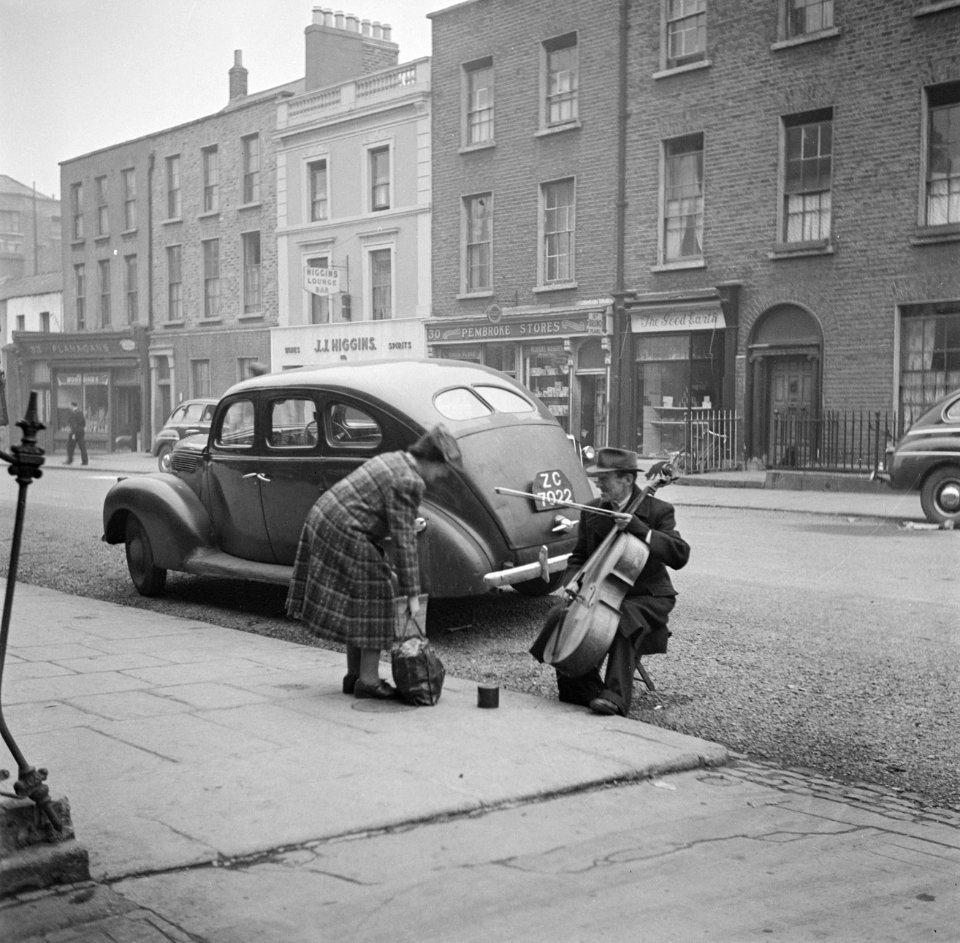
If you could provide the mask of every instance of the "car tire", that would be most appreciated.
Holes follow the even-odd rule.
[[[939,524],[950,522],[960,525],[960,466],[947,466],[936,469],[928,475],[921,488],[921,506],[928,521]]]
[[[157,456],[158,467],[161,472],[171,472],[172,468],[172,446],[168,444],[161,446]]]
[[[167,570],[156,566],[150,541],[142,522],[134,515],[129,515],[125,526],[125,547],[128,570],[135,586],[140,595],[147,597],[160,595],[165,587]]]
[[[552,574],[548,582],[544,582],[540,577],[515,584],[514,589],[523,595],[530,597],[539,597],[548,595],[555,591],[561,584],[563,575],[562,571]]]

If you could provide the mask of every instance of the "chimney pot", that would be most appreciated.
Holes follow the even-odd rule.
[[[387,42],[391,41],[391,26],[388,24],[382,24],[382,36],[383,40]]]
[[[353,14],[347,14],[346,19],[346,29],[352,32],[359,32],[359,18]]]
[[[382,29],[380,21],[374,21],[372,25],[373,33],[373,38],[378,40],[382,38]]]
[[[335,19],[335,27],[338,29],[344,29],[344,13],[341,11],[336,11],[334,15]]]
[[[236,99],[246,97],[248,93],[248,71],[242,64],[242,50],[234,50],[234,65],[229,71],[229,100],[233,101]]]
[[[363,19],[361,25],[361,31],[364,36],[371,36],[371,21],[368,19]]]

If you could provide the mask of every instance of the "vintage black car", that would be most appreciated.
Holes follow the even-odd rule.
[[[940,524],[960,525],[960,388],[945,396],[915,421],[896,445],[888,446],[883,464],[874,475],[898,490],[919,490],[923,512],[929,521]]]
[[[179,440],[187,436],[209,431],[214,408],[218,402],[214,397],[187,400],[179,404],[171,413],[164,425],[155,437],[151,453],[158,459],[158,466],[161,471],[169,471],[173,448]]]
[[[287,584],[303,522],[320,493],[375,454],[407,447],[429,428],[442,421],[463,450],[464,469],[429,487],[421,507],[420,556],[423,590],[435,597],[471,596],[508,584],[525,594],[544,594],[555,589],[575,539],[576,512],[555,505],[554,500],[588,501],[594,496],[577,454],[558,422],[527,388],[496,370],[459,361],[429,359],[345,364],[295,370],[248,379],[230,388],[215,407],[209,434],[182,438],[171,453],[171,472],[124,478],[110,488],[103,507],[104,541],[125,544],[129,572],[139,593],[149,596],[163,592],[168,571]],[[496,493],[497,486],[531,493],[533,498]]]

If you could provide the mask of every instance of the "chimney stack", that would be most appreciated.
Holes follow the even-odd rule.
[[[242,66],[242,50],[235,50],[234,57],[234,65],[229,71],[229,98],[230,102],[246,97],[248,93],[248,70]]]

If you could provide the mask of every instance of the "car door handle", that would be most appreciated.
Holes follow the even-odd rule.
[[[272,480],[268,477],[260,472],[252,472],[242,475],[242,479],[247,479],[256,477],[260,481],[268,483]]]

